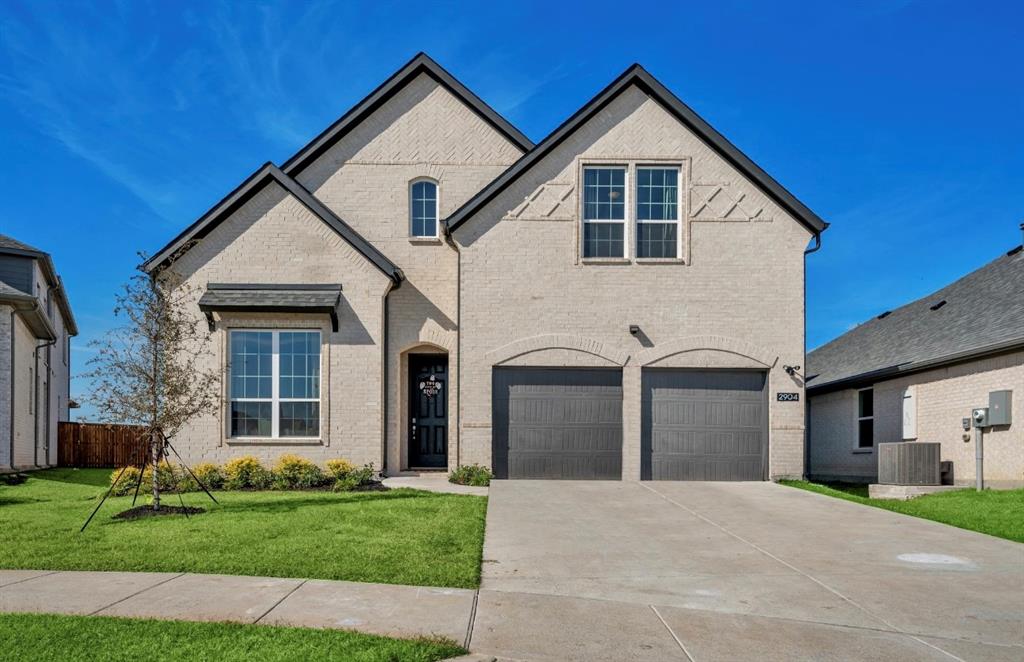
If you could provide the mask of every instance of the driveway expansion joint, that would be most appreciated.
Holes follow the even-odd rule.
[[[669,633],[690,662],[695,662],[695,660],[682,641],[676,634],[663,617],[654,605],[649,605],[650,608],[654,613],[665,628],[667,629]]]

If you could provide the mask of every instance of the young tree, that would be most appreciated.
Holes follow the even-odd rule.
[[[98,353],[88,362],[92,369],[85,376],[93,379],[91,400],[102,420],[143,426],[146,430],[153,473],[152,491],[154,511],[160,509],[160,489],[156,471],[164,450],[164,439],[172,437],[185,423],[202,414],[217,412],[219,374],[203,369],[212,355],[210,348],[210,333],[205,322],[190,312],[197,298],[197,291],[170,268],[149,275],[140,268],[139,273],[132,277],[117,297],[114,312],[125,324],[108,332],[103,338],[89,343]]]

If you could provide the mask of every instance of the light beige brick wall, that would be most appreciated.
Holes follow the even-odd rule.
[[[962,418],[969,417],[973,407],[988,406],[989,391],[1013,389],[1013,426],[988,430],[984,440],[986,480],[993,486],[1024,485],[1024,352],[1017,352],[920,373],[874,384],[875,443],[902,441],[902,407],[904,390],[915,384],[917,408],[917,440],[941,443],[941,459],[953,461],[956,484],[973,484],[975,473],[975,448],[972,430],[966,443],[963,439]],[[817,476],[869,480],[877,479],[877,453],[854,454],[852,450],[856,440],[856,390],[848,389],[812,398],[810,405],[810,471]]]
[[[229,438],[226,405],[214,416],[204,416],[177,434],[173,442],[188,462],[221,462],[249,453],[271,463],[280,453],[293,452],[319,462],[339,456],[360,464],[370,462],[379,467],[382,461],[382,374],[383,297],[391,281],[276,183],[269,185],[178,260],[172,268],[187,277],[187,282],[201,292],[209,282],[242,283],[341,283],[343,287],[338,333],[331,333],[327,315],[233,314],[219,320],[209,348],[212,353],[205,368],[221,373],[227,362],[227,334],[231,328],[309,328],[322,330],[321,399],[321,439],[314,441],[285,440],[246,442]],[[207,324],[196,306],[196,325]],[[227,398],[226,384],[222,384],[222,395]]]
[[[39,382],[34,363],[34,350],[36,343],[34,335],[29,328],[19,316],[15,316],[13,325],[15,366],[13,384],[15,394],[13,412],[14,419],[13,466],[17,468],[31,468],[36,466],[36,450],[35,427],[37,420],[37,408],[40,402],[37,391],[35,399],[30,408],[30,399]]]
[[[388,321],[387,402],[388,439],[387,470],[392,474],[408,467],[408,353],[447,353],[449,357],[448,412],[455,412],[458,387],[458,254],[443,240],[410,241],[409,186],[414,179],[428,177],[439,183],[439,218],[447,217],[522,155],[520,150],[425,73],[409,83],[404,89],[295,178],[404,270],[406,281],[389,295]],[[456,466],[459,453],[456,422],[453,415],[449,421],[449,466]]]
[[[494,364],[512,359],[519,365],[592,365],[592,353],[624,366],[624,479],[639,479],[640,371],[643,364],[691,367],[764,367],[769,375],[770,475],[774,478],[803,474],[804,409],[802,402],[776,403],[776,391],[804,392],[800,381],[787,375],[781,366],[803,364],[803,251],[812,235],[646,95],[634,88],[624,93],[454,234],[462,252],[462,462],[491,463],[491,375]],[[578,256],[580,165],[591,160],[612,163],[674,162],[682,165],[686,189],[683,263],[582,264]],[[642,340],[629,335],[629,324],[638,324],[645,336]],[[501,348],[518,341],[514,355],[502,356]],[[539,336],[533,354],[520,350]],[[719,189],[711,206],[702,202]]]

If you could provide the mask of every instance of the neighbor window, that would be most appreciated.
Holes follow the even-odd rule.
[[[230,333],[230,428],[232,437],[319,437],[320,403],[320,331],[288,331],[238,330]]]
[[[583,171],[583,258],[624,258],[625,254],[626,169],[622,167],[585,167]]]
[[[435,182],[428,180],[419,180],[412,184],[410,194],[411,220],[411,236],[416,237],[424,237],[433,238],[438,236],[437,230],[438,224],[438,187]]]
[[[679,191],[679,169],[672,167],[638,167],[636,173],[636,258],[678,258],[678,247],[680,232]]]
[[[858,391],[857,418],[857,448],[873,448],[874,444],[873,425],[873,389],[868,388]]]

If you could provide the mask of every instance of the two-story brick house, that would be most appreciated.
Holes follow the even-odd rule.
[[[58,422],[69,420],[70,406],[71,337],[78,333],[65,290],[49,254],[8,236],[0,235],[0,472],[56,466],[58,458]]]
[[[151,272],[171,267],[202,293],[196,304],[197,322],[212,325],[215,368],[224,371],[222,409],[180,433],[177,445],[189,459],[221,461],[246,452],[269,459],[286,450],[319,460],[340,456],[396,472],[479,463],[493,467],[500,478],[761,479],[802,475],[804,451],[803,387],[797,369],[804,356],[804,254],[827,225],[641,68],[633,66],[536,146],[432,60],[421,53],[281,167],[268,163],[146,263]]]

